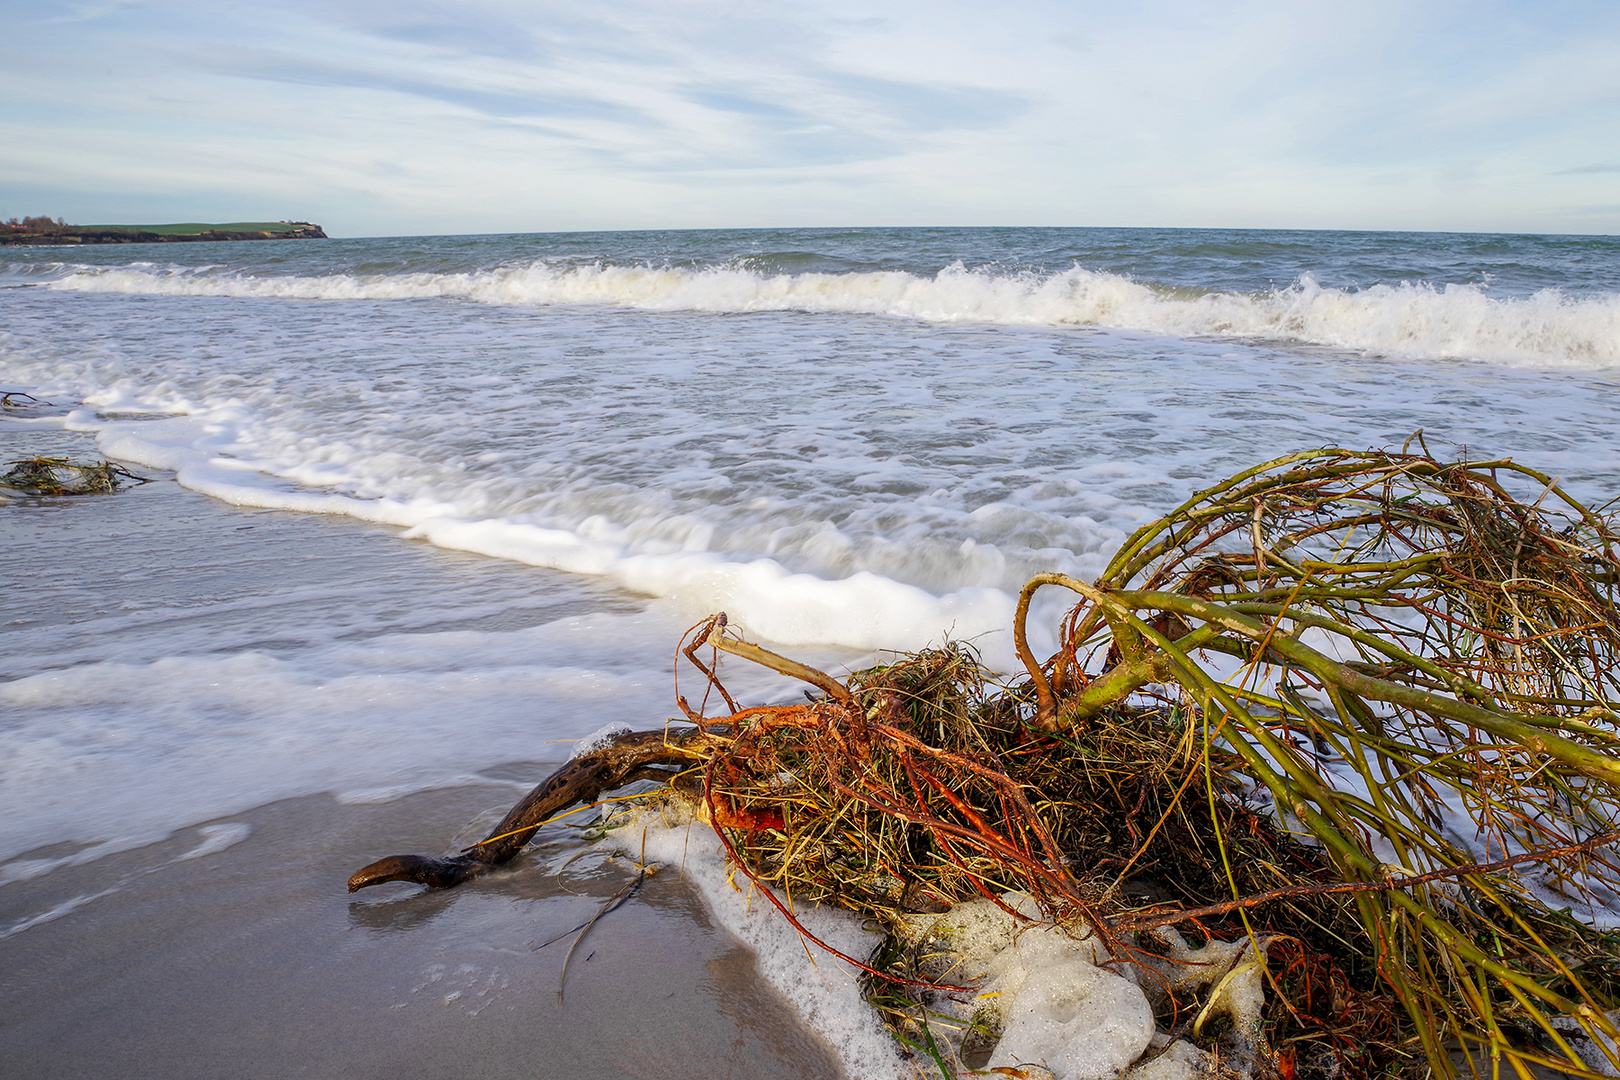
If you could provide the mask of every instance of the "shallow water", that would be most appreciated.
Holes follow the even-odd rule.
[[[667,656],[682,627],[719,608],[753,635],[837,661],[964,636],[1005,667],[1012,592],[1038,570],[1093,574],[1128,531],[1230,471],[1300,447],[1398,445],[1420,427],[1434,447],[1527,460],[1597,502],[1620,492],[1620,241],[1608,238],[1127,230],[784,230],[464,237],[6,251],[0,274],[0,389],[31,390],[55,406],[8,410],[11,447],[58,432],[95,435],[102,450],[229,504],[366,520],[381,527],[364,568],[316,558],[275,584],[277,560],[305,543],[251,520],[188,543],[181,529],[123,527],[146,503],[133,491],[112,511],[10,506],[0,524],[13,545],[41,545],[59,515],[105,513],[98,539],[47,561],[50,582],[33,579],[4,632],[6,728],[0,859],[55,840],[101,841],[123,827],[154,837],[211,809],[147,767],[154,746],[172,746],[224,776],[234,747],[273,740],[280,750],[229,784],[238,804],[342,786],[327,747],[345,747],[351,785],[387,787],[527,755],[476,716],[516,713],[523,692],[596,695],[589,722],[567,707],[544,722],[546,738],[574,738],[607,719],[639,723],[668,711]],[[42,790],[80,806],[117,775],[131,806],[118,830],[88,814],[37,815]],[[421,543],[502,559],[446,576]]]

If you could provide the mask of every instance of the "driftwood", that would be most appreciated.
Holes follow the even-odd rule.
[[[484,840],[453,857],[441,858],[417,855],[393,855],[372,863],[353,874],[347,883],[350,892],[386,882],[405,881],[441,888],[458,885],[512,859],[545,823],[573,805],[595,803],[603,794],[643,780],[670,781],[681,769],[705,758],[719,736],[696,727],[624,733],[599,749],[570,760],[518,802]]]
[[[774,710],[740,710],[714,676],[712,666],[705,666],[696,651],[704,646],[738,655],[819,687],[840,704],[854,710],[842,719],[859,724],[862,718],[847,688],[826,674],[748,642],[725,639],[726,615],[721,613],[696,627],[699,631],[683,651],[731,707],[732,716],[718,720],[705,718],[677,694],[677,702],[695,727],[624,733],[588,753],[571,759],[519,801],[485,839],[456,856],[445,858],[401,854],[374,861],[353,874],[348,881],[349,892],[387,882],[406,881],[438,888],[453,887],[512,859],[544,824],[572,806],[596,802],[603,794],[643,780],[670,782],[684,769],[706,762],[754,712]],[[734,812],[721,811],[722,823],[742,824]]]

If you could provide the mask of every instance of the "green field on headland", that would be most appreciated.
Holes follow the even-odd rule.
[[[197,235],[209,232],[255,232],[286,233],[309,227],[307,223],[279,222],[236,222],[220,224],[185,223],[154,225],[135,225],[113,224],[87,225],[72,227],[89,231],[115,231],[138,232],[172,236]]]
[[[179,241],[226,241],[292,239],[325,239],[326,235],[320,226],[305,222],[239,222],[218,224],[186,223],[147,225],[70,225],[60,218],[28,217],[21,219],[14,218],[0,224],[0,244],[35,245],[174,242]]]

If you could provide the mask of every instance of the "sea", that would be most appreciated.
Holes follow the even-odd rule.
[[[654,727],[677,714],[675,649],[685,629],[718,610],[748,638],[837,672],[948,640],[970,642],[993,668],[1012,668],[1010,622],[1018,586],[1040,570],[1093,576],[1130,531],[1235,471],[1302,448],[1399,448],[1417,431],[1439,456],[1510,457],[1550,474],[1595,506],[1620,496],[1620,238],[1592,236],[1156,229],[867,228],[568,233],[0,249],[1,451],[108,457],[151,482],[99,499],[10,498],[0,508],[0,894],[185,836],[214,852],[246,839],[252,811],[306,797],[376,807],[509,773],[513,762],[562,761],[572,742],[608,726]],[[90,886],[7,909],[0,949],[107,904]],[[727,684],[749,701],[791,701],[802,688],[728,659]]]

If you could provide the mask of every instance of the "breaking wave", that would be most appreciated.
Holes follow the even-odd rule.
[[[1494,297],[1477,285],[1406,283],[1351,289],[1323,287],[1307,276],[1289,287],[1254,293],[1167,289],[1114,274],[1077,268],[1054,274],[996,274],[953,266],[931,277],[905,272],[766,274],[732,266],[691,269],[604,265],[564,266],[541,262],[480,272],[302,276],[252,276],[213,268],[73,267],[48,287],[81,292],[329,300],[398,300],[446,298],[505,305],[605,306],[646,310],[733,313],[772,311],[830,312],[898,317],[934,322],[967,322],[1029,326],[1090,326],[1180,336],[1286,341],[1415,359],[1473,359],[1530,366],[1620,368],[1620,294],[1572,297],[1552,288],[1519,297]]]

